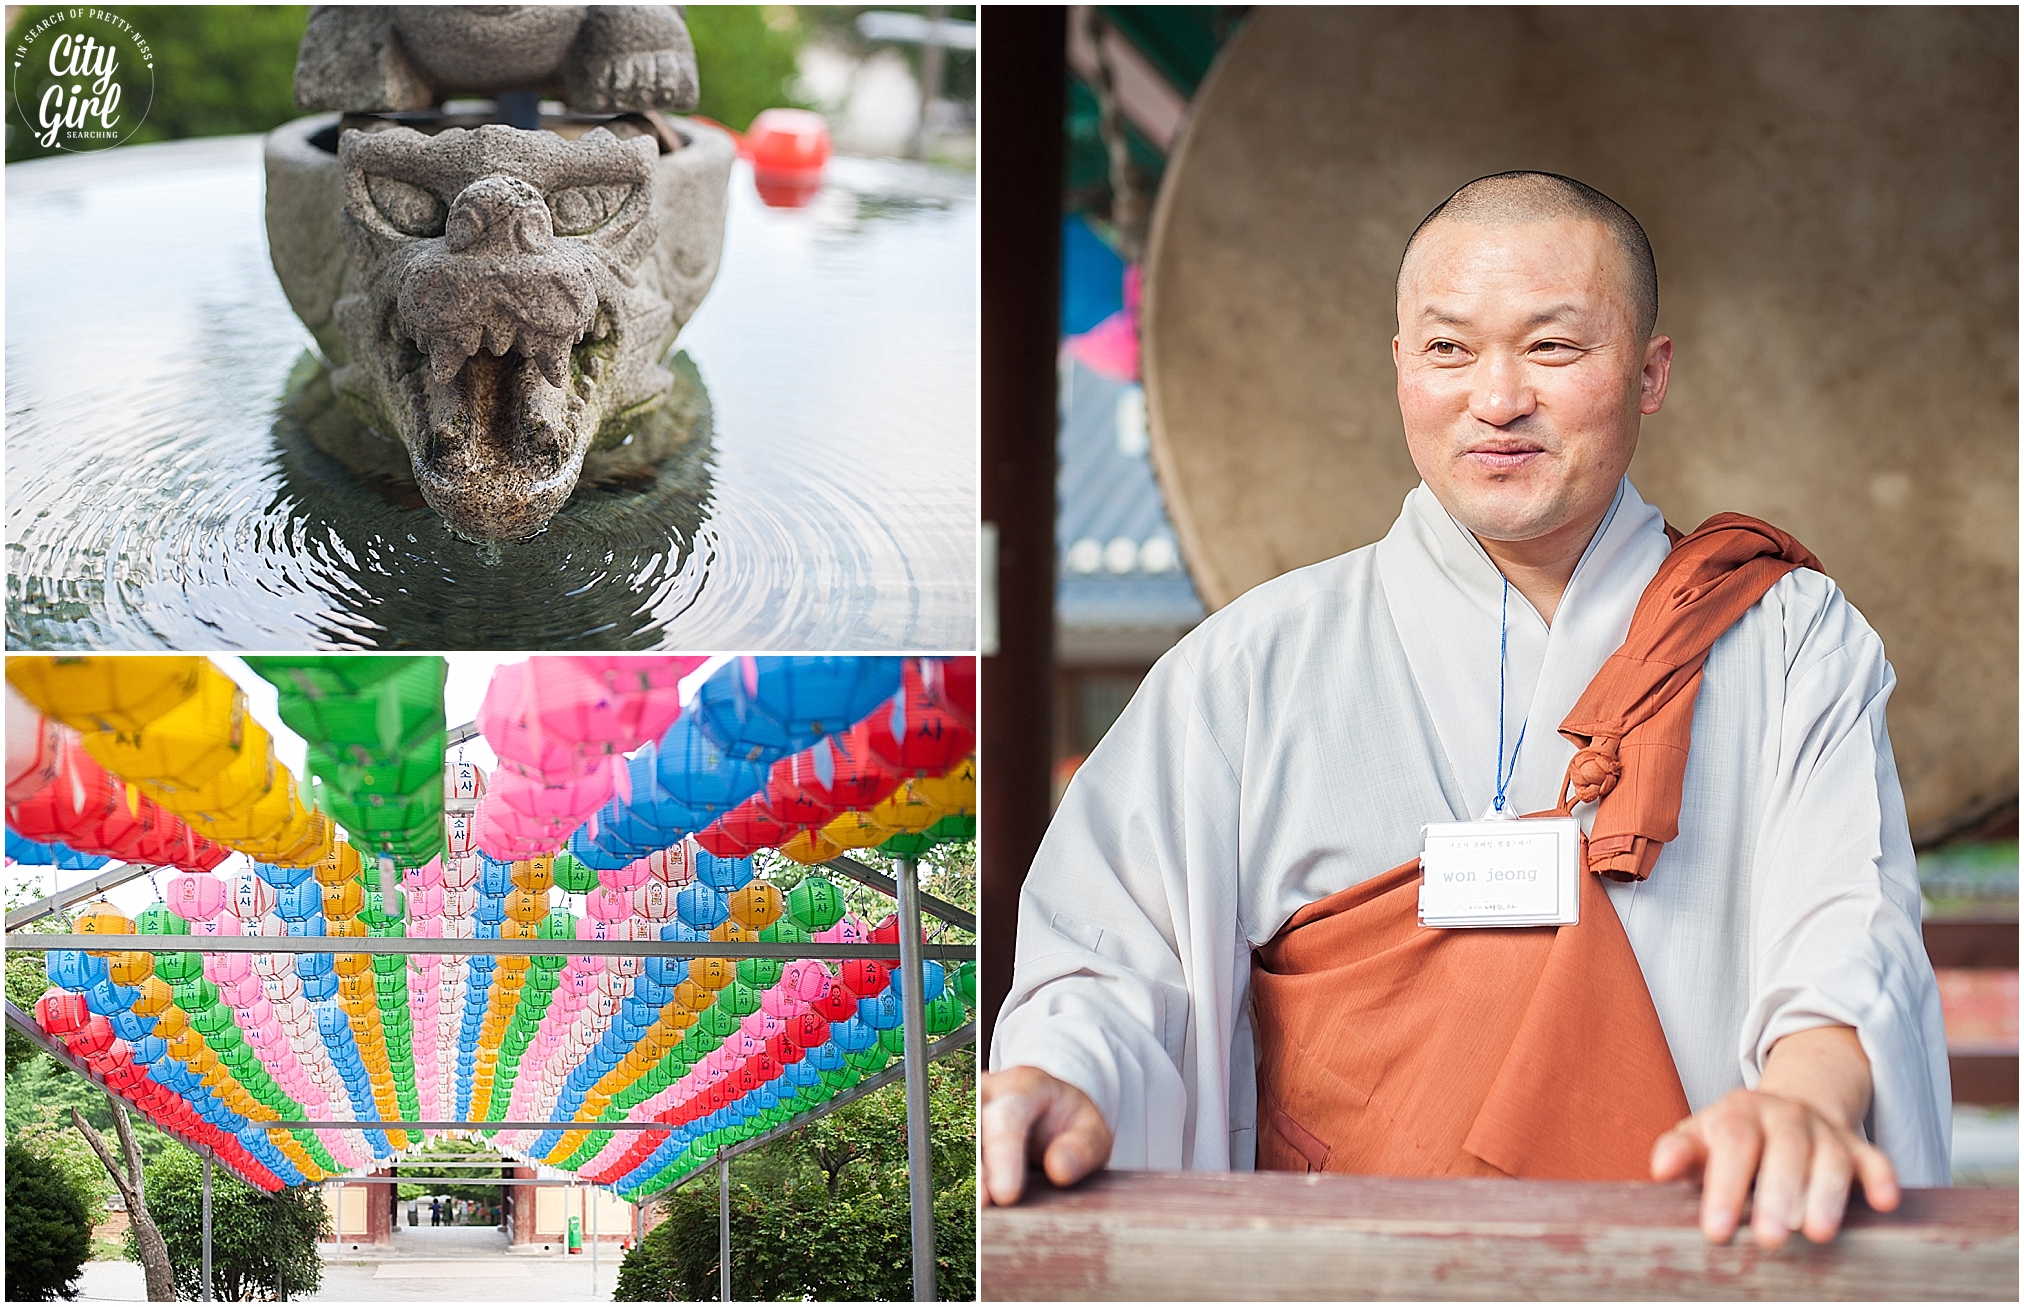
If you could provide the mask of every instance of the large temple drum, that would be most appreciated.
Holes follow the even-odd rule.
[[[1162,184],[1147,260],[1144,354],[1154,460],[1196,585],[1211,608],[1282,572],[1380,539],[1417,479],[1404,446],[1390,355],[1399,254],[1418,220],[1466,180],[1528,167],[1577,176],[1626,205],[1649,230],[1662,277],[1660,329],[1676,341],[1671,388],[1663,413],[1646,420],[1632,475],[1642,493],[1684,530],[1722,509],[1762,516],[1804,540],[1884,638],[1899,679],[1888,718],[1915,838],[1930,842],[1997,813],[2017,795],[2017,17],[2015,9],[1512,9],[1261,7],[1203,83]]]

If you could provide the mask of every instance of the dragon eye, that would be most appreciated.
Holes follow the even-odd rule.
[[[623,186],[578,186],[559,191],[548,197],[548,204],[553,216],[555,233],[559,236],[580,236],[589,234],[604,226],[619,210],[629,197],[631,188]]]
[[[397,230],[412,237],[435,237],[444,234],[447,206],[436,196],[421,187],[382,175],[368,174],[366,180],[370,196],[381,215]]]

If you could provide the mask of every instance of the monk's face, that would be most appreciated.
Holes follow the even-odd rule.
[[[1670,361],[1670,341],[1642,338],[1630,287],[1628,259],[1604,226],[1589,220],[1558,220],[1489,226],[1444,220],[1424,229],[1403,270],[1394,353],[1406,439],[1416,468],[1444,507],[1476,535],[1497,541],[1584,544],[1608,506],[1634,454],[1642,415],[1659,411]]]

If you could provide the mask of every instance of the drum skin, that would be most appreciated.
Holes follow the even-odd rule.
[[[1198,94],[1162,185],[1148,256],[1143,350],[1154,463],[1196,584],[1211,609],[1277,574],[1380,539],[1417,479],[1403,442],[1390,352],[1399,254],[1418,220],[1465,181],[1493,172],[1528,167],[1574,175],[1624,203],[1648,229],[1661,271],[1661,330],[1676,342],[1671,387],[1663,412],[1646,420],[1631,474],[1641,493],[1683,530],[1724,509],[1763,517],[1804,540],[1884,639],[1899,679],[1888,718],[1915,839],[1930,843],[2014,802],[2017,792],[2017,16],[2000,9],[1410,9],[1263,7],[1225,51]]]

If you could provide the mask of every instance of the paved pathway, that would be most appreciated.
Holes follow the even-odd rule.
[[[348,1245],[324,1245],[322,1283],[317,1293],[302,1301],[391,1302],[523,1301],[528,1302],[609,1301],[615,1289],[622,1252],[615,1246],[600,1248],[594,1293],[589,1249],[578,1255],[508,1253],[504,1232],[497,1227],[400,1227],[390,1251],[366,1246],[355,1253]],[[145,1285],[140,1265],[127,1262],[90,1262],[80,1282],[79,1302],[145,1301]]]

